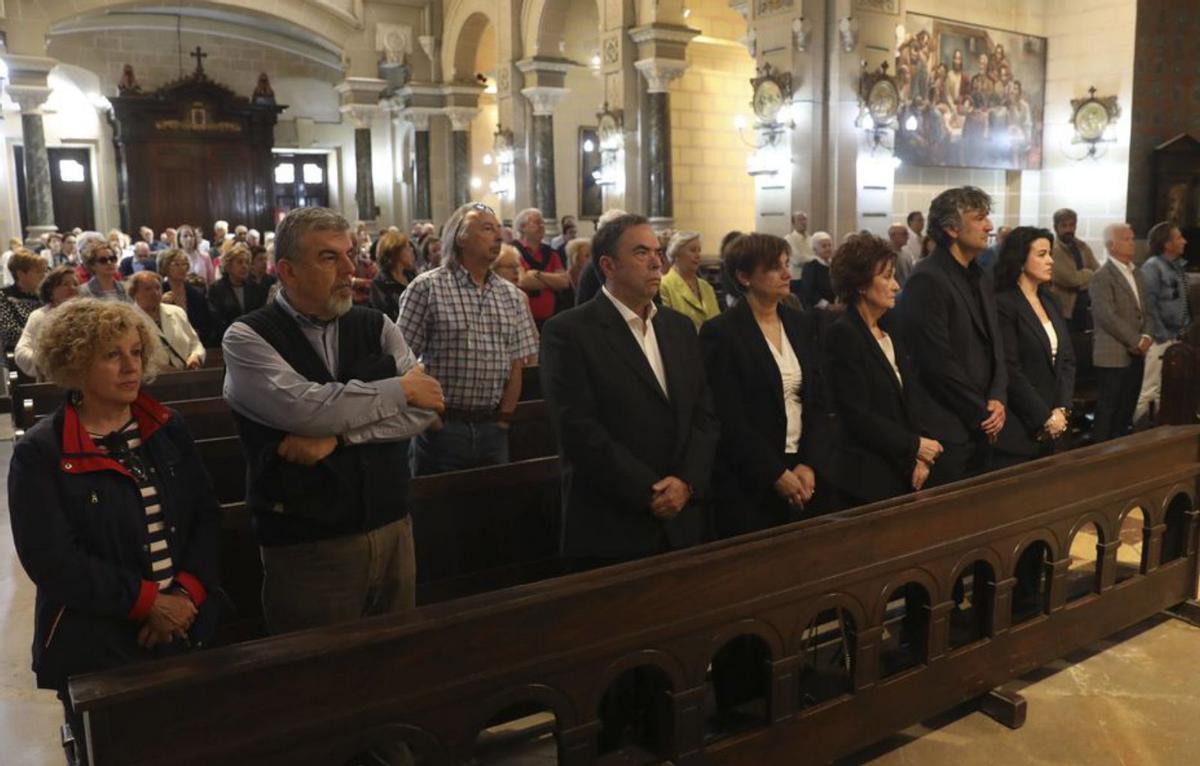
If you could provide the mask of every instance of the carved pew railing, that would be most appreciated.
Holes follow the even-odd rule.
[[[597,712],[606,691],[631,668],[659,680],[643,755],[676,763],[822,763],[851,752],[1191,597],[1197,580],[1197,490],[1200,473],[1200,427],[1157,429],[928,492],[656,558],[421,608],[408,614],[284,636],[74,679],[71,696],[86,717],[93,764],[222,763],[341,764],[369,747],[402,739],[428,764],[469,763],[481,731],[513,709],[542,709],[552,714],[560,764],[596,763],[601,727]],[[757,722],[730,733],[705,736],[713,658],[734,640],[759,650],[763,701]],[[820,685],[820,658],[837,622],[850,627],[840,660],[845,683]],[[1070,550],[1089,529],[1096,534],[1094,569],[1072,565]],[[1141,561],[1121,556],[1121,530],[1140,515]],[[969,571],[970,597],[955,586]]]

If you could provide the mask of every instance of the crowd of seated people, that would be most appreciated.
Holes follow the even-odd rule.
[[[989,195],[967,186],[947,190],[884,239],[868,233],[807,235],[808,215],[796,213],[790,236],[732,232],[720,243],[717,287],[705,275],[699,234],[655,231],[644,216],[610,210],[583,239],[573,218],[550,240],[541,210],[524,210],[512,230],[485,204],[463,204],[439,229],[425,222],[372,234],[324,207],[292,210],[269,235],[219,221],[209,242],[191,225],[129,237],[80,232],[7,253],[0,328],[23,373],[68,389],[66,402],[19,441],[10,470],[10,507],[18,554],[38,589],[35,662],[39,685],[59,691],[69,723],[80,722],[65,693],[66,676],[192,649],[206,642],[215,616],[216,504],[183,420],[141,390],[157,369],[195,369],[215,346],[224,350],[225,391],[249,469],[245,494],[264,568],[263,607],[268,631],[279,633],[408,609],[415,605],[414,538],[406,501],[409,477],[504,464],[525,367],[535,364],[557,440],[562,475],[561,556],[577,570],[648,556],[903,495],[1051,454],[1066,446],[1075,395],[1074,325],[1092,325],[1101,394],[1095,440],[1129,432],[1140,395],[1158,396],[1145,370],[1190,324],[1179,230],[1163,223],[1150,234],[1151,260],[1134,267],[1131,228],[1121,223],[1105,229],[1106,264],[1091,269],[1070,210],[1055,214],[1053,230],[1021,225],[993,243]],[[98,504],[114,526],[98,528],[86,516]]]

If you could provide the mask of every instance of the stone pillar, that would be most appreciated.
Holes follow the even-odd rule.
[[[9,70],[8,93],[20,106],[23,148],[23,157],[28,219],[25,224],[27,238],[36,239],[43,233],[57,230],[53,205],[50,168],[41,109],[51,91],[46,76],[57,62],[52,59],[12,55],[4,58]]]
[[[414,202],[413,215],[415,220],[425,221],[432,219],[432,203],[430,157],[430,116],[427,112],[406,110],[404,116],[414,125],[414,161],[415,169],[413,181],[414,187]]]
[[[375,114],[380,111],[379,96],[387,86],[387,82],[379,78],[351,77],[336,86],[342,101],[340,111],[351,120],[355,128],[356,188],[357,221],[373,224],[377,218],[372,159],[372,136],[370,126]]]
[[[529,142],[533,205],[541,211],[546,222],[547,235],[558,234],[555,179],[553,111],[569,91],[564,86],[566,72],[572,64],[564,60],[537,57],[518,62],[517,66],[524,75],[527,86],[520,93],[530,102],[533,114]]]
[[[455,207],[465,204],[471,200],[470,177],[470,125],[478,114],[478,109],[459,107],[448,107],[445,112],[451,123],[452,131],[452,199]]]
[[[647,81],[646,131],[643,137],[645,155],[644,174],[647,184],[647,203],[649,221],[657,229],[673,227],[673,202],[671,157],[669,84],[686,70],[686,47],[688,42],[698,34],[698,30],[666,24],[652,24],[630,30],[630,37],[638,45],[639,59],[633,64]]]

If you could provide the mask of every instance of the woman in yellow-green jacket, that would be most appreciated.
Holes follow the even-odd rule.
[[[672,236],[666,251],[667,262],[672,264],[671,270],[663,277],[660,287],[660,294],[663,305],[681,313],[691,319],[698,331],[704,322],[720,313],[720,309],[714,289],[699,273],[701,254],[700,234],[694,232],[678,232]]]

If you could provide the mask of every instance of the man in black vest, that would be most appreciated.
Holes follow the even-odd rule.
[[[233,322],[223,341],[226,369],[224,395],[234,412],[247,462],[247,503],[253,513],[264,569],[263,604],[268,630],[279,633],[402,610],[415,606],[415,566],[411,525],[407,515],[408,439],[424,430],[444,406],[440,384],[421,370],[397,327],[380,312],[351,305],[354,245],[346,219],[324,207],[292,210],[279,225],[276,236],[277,273],[282,287],[275,302]]]
[[[989,468],[991,448],[1004,425],[1007,375],[991,278],[975,261],[986,248],[992,225],[988,217],[992,199],[982,190],[969,186],[946,190],[932,201],[928,219],[929,236],[937,243],[932,255],[916,264],[904,290],[899,308],[904,332],[927,397],[923,411],[923,426],[930,436],[941,442],[945,450],[931,469],[927,486],[936,486],[984,472]]]

